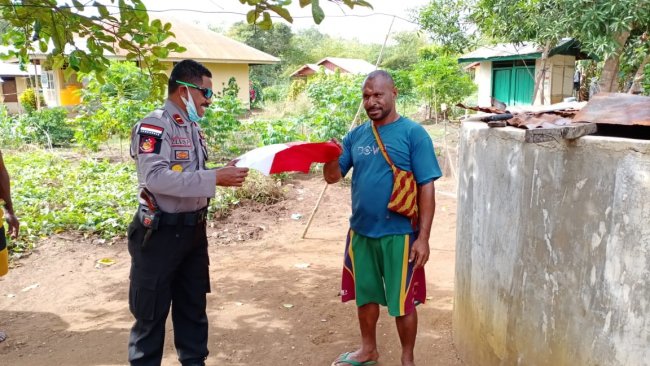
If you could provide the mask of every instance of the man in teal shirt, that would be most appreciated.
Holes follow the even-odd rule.
[[[324,178],[329,183],[338,182],[352,167],[352,213],[346,246],[341,295],[343,302],[356,299],[361,336],[361,346],[358,350],[340,355],[332,366],[375,364],[379,356],[376,341],[376,328],[380,305],[387,306],[390,315],[396,317],[396,324],[402,346],[402,366],[414,366],[414,348],[417,331],[417,314],[415,306],[426,299],[426,285],[424,275],[424,266],[429,257],[429,237],[435,209],[434,181],[442,175],[434,151],[432,142],[427,132],[418,124],[398,114],[395,107],[397,92],[392,78],[387,72],[379,70],[369,74],[363,84],[363,105],[370,120],[351,131],[343,138],[340,159],[325,163]],[[393,171],[381,151],[373,132],[373,123],[376,128],[389,157],[398,168],[413,173],[417,184],[418,222],[413,226],[410,219],[387,209],[393,186]]]

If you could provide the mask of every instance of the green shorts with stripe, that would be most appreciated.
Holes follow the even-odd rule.
[[[418,234],[390,235],[379,238],[371,238],[358,234],[350,229],[347,237],[342,282],[341,296],[343,302],[355,299],[358,306],[374,303],[389,307],[388,311],[391,316],[403,316],[411,313],[417,304],[426,302],[426,286],[424,268],[413,270],[414,264],[408,262],[410,249]]]

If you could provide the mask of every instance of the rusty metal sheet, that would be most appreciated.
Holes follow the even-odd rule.
[[[506,112],[505,110],[494,107],[477,107],[479,106],[474,107],[470,106],[466,106],[461,103],[456,104],[456,106],[460,108],[477,111],[489,113],[501,114]]]
[[[509,125],[525,129],[546,128],[557,128],[565,126],[571,123],[571,119],[563,117],[559,115],[547,113],[539,114],[525,114],[521,113],[514,116],[512,119],[508,120]]]
[[[573,119],[574,122],[591,122],[601,124],[630,125],[635,125],[650,126],[650,97],[629,94],[615,93],[600,93],[591,98],[587,105],[578,112]]]

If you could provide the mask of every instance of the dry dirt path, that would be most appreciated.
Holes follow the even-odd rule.
[[[212,292],[208,297],[210,332],[208,365],[329,365],[338,354],[356,348],[358,337],[355,308],[352,303],[341,304],[338,292],[343,247],[349,212],[349,187],[339,184],[329,187],[305,240],[300,239],[309,215],[324,184],[317,176],[300,176],[287,185],[289,199],[271,206],[248,205],[238,209],[228,219],[213,222],[214,227],[209,230]],[[0,365],[63,366],[126,365],[126,344],[132,319],[127,304],[129,259],[125,239],[113,245],[99,245],[74,234],[65,233],[43,241],[31,255],[18,261],[8,275],[0,279],[0,326],[10,337],[0,345]],[[428,302],[418,308],[420,325],[416,354],[420,366],[444,366],[461,365],[452,344],[451,319],[453,288],[456,201],[446,195],[438,195],[438,204],[431,243],[432,255],[427,267]],[[382,366],[398,365],[400,348],[393,321],[383,310],[378,332]],[[163,365],[177,365],[169,321]],[[112,258],[116,264],[102,267],[95,262],[102,258]],[[451,191],[448,182],[437,182],[438,189]],[[301,214],[302,218],[294,221],[291,214]]]

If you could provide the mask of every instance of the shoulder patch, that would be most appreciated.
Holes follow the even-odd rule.
[[[149,124],[141,123],[138,129],[138,134],[152,136],[157,138],[161,138],[163,134],[164,130],[164,128],[162,127]]]
[[[160,152],[161,144],[161,140],[150,136],[141,135],[139,145],[139,153],[144,154],[148,154],[153,153],[157,154]]]

